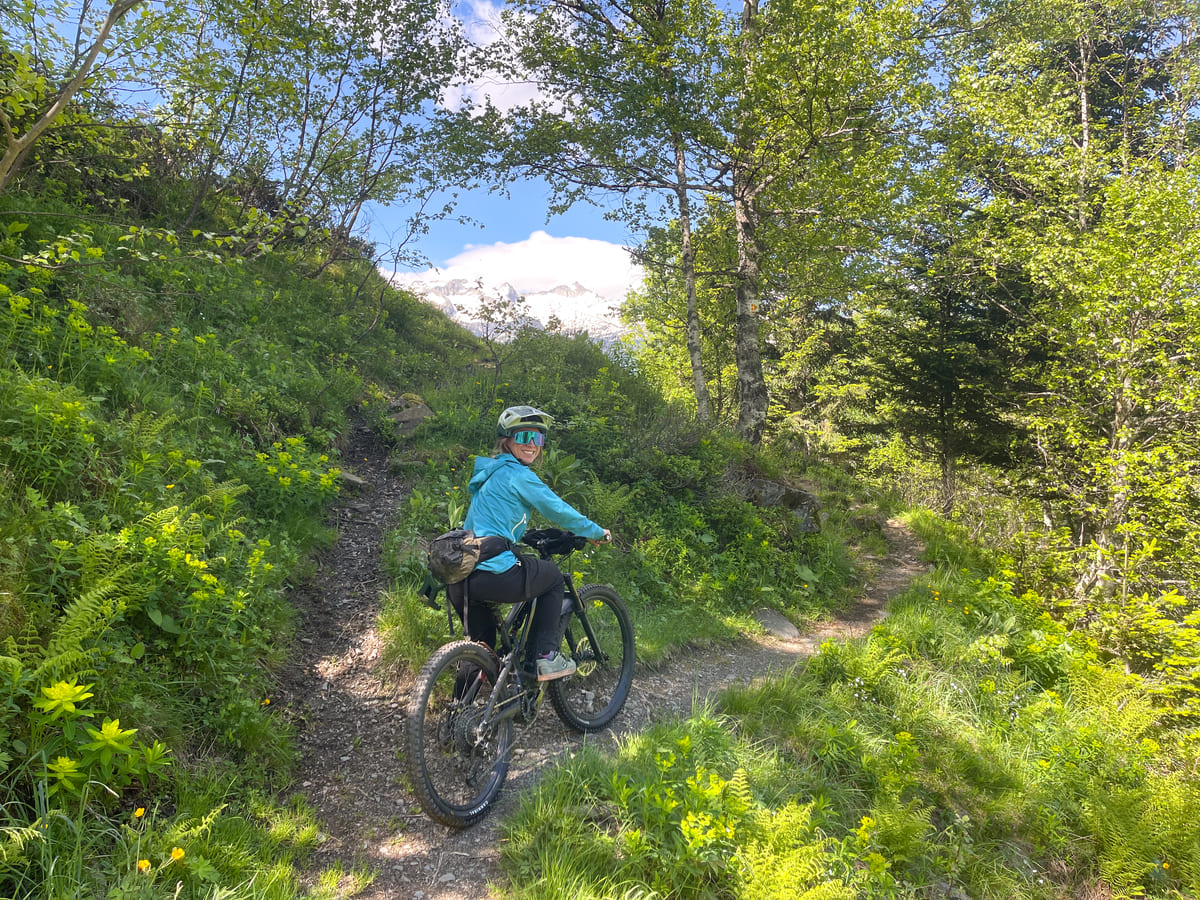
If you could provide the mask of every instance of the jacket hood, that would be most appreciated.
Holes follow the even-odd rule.
[[[498,457],[480,456],[475,457],[474,469],[468,484],[469,491],[472,495],[476,493],[486,480],[503,467],[513,465],[520,467],[521,463],[509,454],[502,454]]]

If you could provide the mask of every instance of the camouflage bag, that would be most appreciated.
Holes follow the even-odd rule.
[[[459,528],[442,534],[431,541],[428,556],[428,568],[435,577],[446,584],[456,584],[466,579],[481,561],[489,559],[509,550],[516,551],[513,543],[506,538],[494,536],[477,537],[473,531]]]

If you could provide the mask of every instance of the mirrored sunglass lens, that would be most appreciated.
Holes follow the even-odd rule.
[[[519,444],[532,444],[539,447],[544,444],[544,437],[540,432],[530,431],[523,431],[515,433],[514,438],[515,442]]]

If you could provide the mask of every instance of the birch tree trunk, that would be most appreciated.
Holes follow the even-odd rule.
[[[696,291],[695,257],[691,229],[691,213],[686,158],[681,136],[675,135],[675,149],[677,184],[676,192],[679,205],[680,249],[685,286],[687,347],[691,365],[693,384],[697,407],[697,419],[702,422],[711,421],[711,406],[701,352],[701,330]]]
[[[768,395],[761,360],[759,326],[761,251],[758,241],[759,212],[755,201],[761,189],[753,162],[756,134],[753,124],[754,109],[743,108],[738,122],[734,161],[732,167],[732,189],[737,249],[735,354],[739,399],[737,431],[752,444],[761,443],[766,425]],[[744,0],[742,16],[742,41],[745,60],[750,60],[756,36],[759,0]]]

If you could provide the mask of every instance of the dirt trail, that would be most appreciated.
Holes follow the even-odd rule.
[[[757,638],[675,661],[649,674],[638,672],[627,705],[609,732],[585,737],[567,730],[547,706],[519,738],[508,780],[491,814],[473,827],[458,832],[432,823],[421,811],[406,786],[403,770],[403,709],[409,686],[402,674],[382,671],[377,623],[381,591],[387,586],[379,555],[383,539],[410,487],[388,469],[387,450],[361,425],[352,434],[344,465],[364,482],[362,489],[345,491],[337,507],[338,544],[321,556],[315,576],[291,597],[300,614],[299,641],[293,665],[280,676],[279,709],[295,724],[300,757],[294,788],[306,795],[317,809],[323,831],[309,878],[339,862],[346,873],[358,869],[375,871],[374,881],[353,896],[359,900],[485,900],[499,896],[487,884],[498,877],[499,822],[535,780],[539,767],[588,741],[611,745],[617,735],[641,730],[653,721],[690,712],[694,702],[727,687],[788,670],[827,639],[862,636],[882,617],[886,600],[925,569],[918,560],[919,544],[900,522],[888,522],[884,529],[891,548],[886,558],[871,561],[877,568],[863,594],[841,617],[793,640]]]

